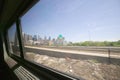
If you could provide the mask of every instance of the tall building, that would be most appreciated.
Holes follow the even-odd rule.
[[[32,44],[33,39],[32,41],[32,35],[27,34],[23,32],[22,34],[23,36],[23,40],[25,45],[28,44]]]
[[[51,41],[51,37],[49,36],[48,40]]]
[[[34,35],[33,37],[33,41],[37,41],[37,35]]]
[[[24,44],[26,44],[28,40],[28,35],[24,33]]]
[[[43,39],[38,35],[38,39],[39,45],[43,45],[44,43]]]
[[[56,44],[56,39],[54,37],[52,40],[53,44],[54,47]]]
[[[46,36],[44,38],[44,45],[49,45],[49,42]]]
[[[32,40],[32,35],[28,35],[28,40]]]
[[[44,38],[44,41],[48,40],[47,39],[46,35]]]
[[[57,37],[56,44],[57,42],[57,46],[63,46],[64,44],[64,40],[65,40],[63,36],[61,34]]]

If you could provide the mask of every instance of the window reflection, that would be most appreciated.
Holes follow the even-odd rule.
[[[9,42],[10,50],[9,48],[10,53],[12,53],[18,56],[20,56],[20,52],[18,39],[17,34],[16,28],[16,24],[14,24],[9,28],[8,33]]]

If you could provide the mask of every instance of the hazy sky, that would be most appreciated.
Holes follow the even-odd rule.
[[[92,40],[97,41],[102,41],[106,40],[109,41],[120,40],[120,0],[42,0],[39,2],[31,9],[21,18],[23,28],[23,32],[33,35],[38,34],[42,37],[45,36],[49,37],[50,35],[52,38],[56,38],[59,34],[62,34],[65,38],[67,41],[71,41],[75,42]]]

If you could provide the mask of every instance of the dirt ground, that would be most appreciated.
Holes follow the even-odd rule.
[[[71,59],[67,57],[65,58],[61,58],[51,57],[44,55],[35,54],[30,52],[27,52],[26,55],[26,59],[31,60],[44,65],[60,71],[67,73],[71,75],[72,75],[83,78],[83,79],[88,80],[120,80],[120,65],[101,63],[95,60],[83,60]]]

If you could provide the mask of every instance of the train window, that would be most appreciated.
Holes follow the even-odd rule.
[[[120,59],[120,34],[120,21],[120,4],[119,6],[120,1],[118,0],[52,0],[54,1],[48,0],[40,0],[32,9],[21,18],[22,32],[25,50],[26,51],[25,55],[25,59],[29,60],[33,62],[38,63],[57,70],[73,75],[84,78],[87,80],[102,80],[106,79],[108,80],[115,79],[119,79],[120,77],[120,67],[120,63],[118,59]],[[117,73],[118,71],[119,75]]]
[[[10,49],[9,47],[9,52],[18,56],[20,56],[20,51],[18,39],[17,35],[16,24],[15,23],[8,29],[8,33],[9,45]]]

